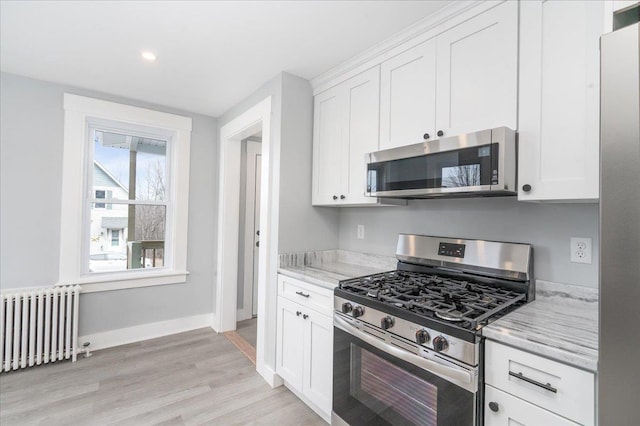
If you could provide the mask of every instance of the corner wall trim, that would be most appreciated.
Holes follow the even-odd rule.
[[[78,340],[81,346],[85,342],[91,342],[90,349],[93,351],[151,339],[212,326],[213,314],[209,313],[146,324],[80,336]]]
[[[268,366],[265,363],[260,366],[256,368],[258,372],[268,384],[270,387],[275,388],[283,385],[284,381],[277,373]]]

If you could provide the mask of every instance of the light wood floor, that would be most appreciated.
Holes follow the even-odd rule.
[[[241,321],[236,324],[236,332],[246,341],[255,348],[256,347],[257,333],[257,318],[253,318],[247,320]]]
[[[99,351],[89,358],[80,358],[77,363],[65,362],[0,374],[0,422],[1,426],[45,424],[49,426],[58,425],[200,425],[325,425],[325,422],[284,387],[271,389],[257,373],[254,365],[225,338],[208,328]]]

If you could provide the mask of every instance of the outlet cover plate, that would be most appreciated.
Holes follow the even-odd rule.
[[[592,264],[592,239],[585,237],[570,237],[570,262],[577,263]]]

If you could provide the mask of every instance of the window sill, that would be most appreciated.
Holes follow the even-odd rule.
[[[189,273],[188,271],[161,270],[149,272],[144,271],[138,272],[118,273],[102,274],[93,276],[82,276],[70,282],[58,282],[55,286],[78,284],[82,286],[82,293],[100,292],[154,286],[182,283],[186,282],[186,278]]]

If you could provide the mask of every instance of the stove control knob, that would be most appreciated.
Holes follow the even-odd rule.
[[[385,330],[389,329],[389,328],[393,327],[394,323],[394,319],[389,316],[387,316],[381,319],[381,328]]]
[[[430,340],[430,336],[428,332],[426,330],[422,329],[417,331],[415,335],[416,340],[416,344],[417,343],[421,345],[426,343]]]
[[[346,314],[346,313],[350,313],[353,309],[352,303],[346,302],[342,304],[342,312]]]
[[[435,351],[440,352],[444,351],[448,349],[449,345],[446,339],[442,336],[438,336],[433,339],[433,346]]]
[[[353,308],[352,314],[355,319],[364,315],[364,308],[360,306],[355,306],[357,307]]]

